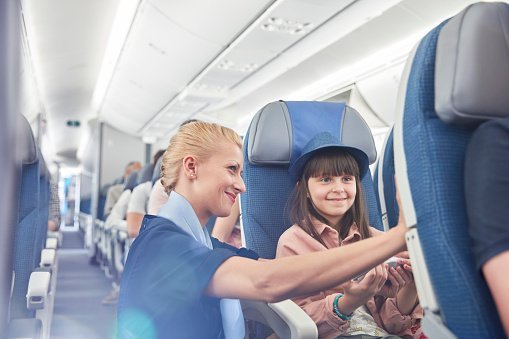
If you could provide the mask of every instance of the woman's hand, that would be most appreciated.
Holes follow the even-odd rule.
[[[359,307],[363,305],[376,294],[377,294],[384,285],[387,279],[388,273],[386,264],[381,264],[366,273],[366,275],[359,281],[350,281],[342,285],[344,289],[344,296],[339,301],[338,306],[341,312],[345,314],[349,314],[356,310]]]

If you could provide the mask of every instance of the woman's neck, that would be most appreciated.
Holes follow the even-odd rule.
[[[174,191],[183,197],[188,201],[197,217],[202,228],[204,228],[205,227],[207,222],[211,215],[207,213],[202,212],[200,208],[198,203],[196,202],[190,197],[194,196],[188,192],[184,189],[178,187],[178,184],[177,187],[175,187]]]

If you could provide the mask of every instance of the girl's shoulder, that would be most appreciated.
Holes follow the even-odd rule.
[[[298,224],[293,224],[295,225],[290,226],[287,230],[283,232],[279,239],[280,243],[283,240],[289,240],[297,238],[307,237],[311,237],[308,233],[303,230]]]
[[[276,257],[291,255],[308,253],[318,251],[325,249],[323,245],[322,245],[306,232],[298,225],[293,225],[284,232],[279,239],[276,252]]]

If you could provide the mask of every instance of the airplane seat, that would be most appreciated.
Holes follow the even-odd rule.
[[[374,181],[375,196],[377,198],[382,220],[383,227],[385,231],[397,225],[399,216],[399,208],[396,199],[396,189],[394,180],[395,168],[394,161],[393,138],[393,126],[388,133],[385,141],[376,167],[373,181]]]
[[[138,172],[137,181],[137,185],[139,185],[141,184],[152,180],[153,172],[154,168],[152,164],[147,164]]]
[[[505,336],[493,302],[487,287],[480,274],[475,268],[469,235],[464,190],[464,162],[466,147],[477,124],[489,118],[507,115],[509,104],[507,93],[509,86],[509,60],[508,56],[509,6],[503,3],[478,3],[468,7],[457,15],[439,25],[424,37],[410,58],[404,73],[397,108],[397,118],[394,130],[394,145],[397,183],[407,224],[410,229],[406,237],[421,305],[424,309],[423,330],[429,338],[501,338]]]
[[[30,126],[26,118],[22,117],[20,124],[20,130],[19,134],[21,139],[22,164],[20,188],[19,191],[18,218],[15,235],[14,263],[13,264],[15,276],[12,293],[10,315],[11,319],[20,318],[33,318],[35,315],[35,311],[27,309],[26,302],[26,296],[29,283],[30,275],[36,267],[36,254],[34,250],[36,243],[36,230],[38,219],[39,209],[38,205],[39,199],[33,197],[39,197],[39,179],[40,175],[39,156],[36,143]]]
[[[113,184],[114,183],[109,183],[111,184],[106,184],[101,187],[99,195],[99,198],[97,210],[97,219],[104,221],[105,221],[104,211],[108,190]]]
[[[358,112],[342,103],[318,102],[287,102],[279,101],[270,103],[261,109],[254,117],[244,140],[244,179],[247,189],[241,198],[241,222],[243,241],[246,247],[255,250],[262,258],[274,258],[279,237],[291,224],[286,211],[287,202],[294,185],[288,171],[291,160],[298,156],[304,146],[317,134],[325,131],[330,133],[342,142],[366,150],[371,163],[376,160],[376,151],[371,131]],[[280,337],[290,338],[317,338],[316,326],[303,310],[289,300],[280,303],[268,304],[242,301],[246,318],[265,319],[261,322],[273,328]],[[366,201],[370,201],[368,213],[371,225],[381,230],[381,221],[372,184],[371,175],[368,170],[361,183],[365,189]],[[256,312],[266,314],[265,318],[256,314]],[[296,316],[297,325],[292,320],[292,316]],[[278,317],[285,319],[278,323]],[[262,309],[263,305],[269,309]]]
[[[133,191],[132,190],[138,183],[138,175],[139,171],[135,171],[128,175],[128,176],[124,182],[124,191],[127,190]]]
[[[123,270],[123,261],[122,259],[123,255],[124,243],[128,236],[127,232],[126,225],[119,225],[117,220],[113,220],[111,223],[107,218],[105,233],[106,242],[105,243],[105,250],[107,262],[105,267],[107,275],[116,274],[120,274]],[[132,191],[138,184],[138,178],[140,174],[140,171],[134,171],[128,175],[124,183],[124,192],[121,194],[125,194],[125,191]],[[127,205],[126,204],[124,212],[125,213],[127,209]],[[125,214],[124,219],[125,221]]]
[[[40,183],[40,163],[38,150],[29,122],[21,115],[18,133],[22,163],[21,168],[21,179],[18,189],[18,219],[15,232],[13,266],[14,271],[10,304],[9,326],[6,332],[7,338],[16,338],[25,337],[38,338],[49,334],[50,323],[47,321],[51,306],[50,286],[51,272],[37,269],[38,263],[36,263],[38,243],[37,232],[37,227],[41,225],[39,217]]]
[[[156,163],[153,170],[152,181],[152,185],[154,185],[156,181],[160,179],[161,177],[161,167],[163,156],[161,156]]]

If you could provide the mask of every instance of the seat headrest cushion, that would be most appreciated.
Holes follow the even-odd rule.
[[[261,109],[254,117],[248,132],[247,156],[250,163],[256,165],[279,165],[287,167],[301,157],[303,150],[313,138],[322,133],[326,133],[335,140],[337,144],[357,149],[366,154],[370,164],[376,160],[376,150],[370,129],[358,112],[343,103],[319,102],[287,102],[279,101],[270,103]]]
[[[20,146],[21,156],[22,163],[27,165],[35,163],[38,159],[38,152],[36,142],[30,124],[24,116],[20,116],[19,123],[19,134],[18,132]]]
[[[153,169],[153,165],[151,164],[146,164],[139,172],[137,182],[139,184],[147,182],[152,180]]]
[[[509,115],[509,5],[502,3],[479,3],[470,6],[447,22],[440,33],[437,45],[435,67],[435,109],[439,118],[445,122],[467,125],[474,125],[486,120]]]

